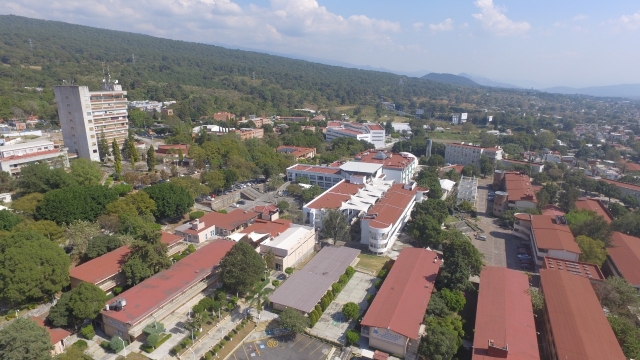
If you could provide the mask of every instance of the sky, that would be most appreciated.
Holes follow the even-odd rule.
[[[636,0],[541,0],[533,1],[511,0],[164,0],[0,0],[0,14],[10,14],[145,34],[166,38],[226,46],[321,60],[328,63],[340,63],[391,70],[397,72],[417,74],[432,72],[457,74],[463,72],[526,87],[572,86],[578,87],[634,83],[640,83],[640,3]]]

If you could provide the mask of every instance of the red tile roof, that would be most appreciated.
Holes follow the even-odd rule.
[[[599,267],[594,264],[576,261],[570,261],[546,256],[542,264],[542,268],[552,270],[565,271],[571,274],[594,280],[604,280],[605,278]]]
[[[542,211],[542,215],[557,216],[564,216],[565,214],[560,208],[552,204],[548,204]]]
[[[236,209],[226,214],[215,212],[209,212],[202,217],[197,221],[204,223],[204,225],[201,229],[197,231],[191,228],[182,231],[189,234],[196,234],[205,231],[213,226],[227,230],[231,230],[258,217],[259,213],[251,211]]]
[[[363,135],[363,133],[353,130],[341,128],[332,127],[333,131],[349,134],[358,135]]]
[[[337,209],[343,204],[341,203],[347,201],[361,189],[365,185],[354,184],[350,183],[345,180],[341,180],[341,181],[329,189],[306,205],[307,208],[318,209]]]
[[[384,195],[374,206],[369,209],[363,220],[369,219],[368,222],[370,227],[379,229],[383,229],[391,226],[397,222],[403,213],[409,206],[413,200],[418,190],[419,189],[408,190],[403,188],[404,184],[394,184]]]
[[[259,206],[255,206],[255,207],[251,209],[256,212],[264,214],[269,215],[272,213],[278,212],[279,210],[277,206],[273,204],[265,204],[267,205]]]
[[[628,189],[634,191],[640,192],[640,186],[623,182],[611,180],[609,180],[605,178],[601,178],[597,180],[599,181],[603,181],[605,182],[619,187]]]
[[[307,165],[297,164],[287,169],[289,170],[293,170],[306,172],[317,173],[328,174],[332,174],[336,175],[340,174],[340,169],[336,167],[328,166],[319,166]]]
[[[241,233],[245,234],[249,234],[253,232],[263,234],[269,234],[274,237],[275,237],[286,230],[291,226],[292,221],[285,219],[278,219],[274,221],[263,220],[261,219],[256,219],[254,223],[241,231]]]
[[[563,250],[577,254],[580,254],[581,252],[567,224],[566,225],[556,224],[555,217],[544,215],[532,215],[531,218],[532,226],[531,226],[535,239],[538,248],[546,249]]]
[[[513,173],[505,173],[505,188],[508,193],[509,197],[509,201],[525,200],[537,203],[537,199],[534,193],[534,190],[531,184],[531,181],[528,175],[519,174]]]
[[[369,163],[382,164],[384,169],[385,168],[404,169],[412,164],[412,163],[417,162],[417,158],[413,155],[409,153],[393,153],[386,151],[365,151],[355,156],[355,160],[361,162]],[[379,159],[380,154],[384,154],[385,159]]]
[[[381,125],[377,124],[368,124],[368,128],[371,130],[377,131],[384,130],[384,129]]]
[[[403,248],[383,284],[373,301],[362,321],[361,325],[381,328],[385,328],[415,340],[419,339],[419,329],[424,317],[441,263],[438,259],[438,253],[420,248]]]
[[[579,198],[575,203],[576,208],[583,210],[587,210],[595,212],[600,216],[602,216],[607,223],[611,223],[613,220],[613,215],[599,199],[585,198]]]
[[[330,127],[340,127],[341,125],[342,124],[338,121],[329,121],[327,124],[327,128]]]
[[[48,150],[35,152],[22,155],[16,155],[6,156],[2,157],[3,161],[9,161],[13,160],[22,159],[39,156],[56,153],[58,153],[61,151],[58,149],[51,149],[53,150]]]
[[[135,324],[146,317],[154,311],[168,303],[211,274],[220,261],[233,246],[235,242],[224,240],[216,240],[177,262],[169,268],[147,279],[130,289],[117,296],[126,300],[127,304],[121,311],[109,310],[103,310],[102,314],[124,323]],[[109,300],[108,305],[114,302]]]
[[[541,286],[544,296],[550,329],[559,359],[602,360],[622,360],[626,359],[612,330],[590,282],[588,279],[575,276],[567,272],[540,269]]]
[[[56,328],[49,325],[44,323],[46,322],[42,319],[37,317],[31,317],[32,320],[36,322],[39,326],[44,327],[47,331],[50,337],[50,341],[52,345],[56,344],[70,336],[71,332],[61,328]]]
[[[473,360],[486,360],[500,358],[489,354],[489,340],[493,341],[494,346],[499,348],[508,347],[508,355],[501,358],[509,360],[539,360],[540,358],[532,305],[529,293],[529,280],[526,274],[506,268],[498,267],[484,267],[480,275],[480,285],[476,316],[474,341],[473,346]]]
[[[70,269],[70,277],[90,283],[97,284],[104,280],[109,278],[119,273],[130,251],[129,246],[122,246],[122,247]]]
[[[165,244],[169,246],[173,245],[185,239],[183,238],[185,237],[166,232],[162,231],[164,232],[161,232],[161,236],[160,241]]]
[[[627,172],[640,172],[640,164],[638,164],[631,162],[621,163],[621,167],[624,167],[624,171]]]
[[[293,155],[296,158],[303,157],[301,156],[306,156],[307,154],[315,152],[317,150],[314,148],[298,147],[294,146],[290,146],[282,145],[283,146],[279,146],[276,150],[278,152],[282,152]]]
[[[635,237],[618,232],[613,232],[611,239],[612,247],[608,248],[609,257],[615,267],[626,281],[635,286],[640,286],[640,238]]]

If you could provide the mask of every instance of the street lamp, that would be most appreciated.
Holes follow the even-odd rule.
[[[189,348],[189,349],[192,353],[192,359],[195,360],[195,354],[192,348]]]
[[[124,355],[125,359],[127,356],[126,348],[126,344],[122,338],[121,337],[117,337],[122,341],[123,345]]]

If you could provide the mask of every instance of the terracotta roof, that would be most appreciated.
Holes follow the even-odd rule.
[[[122,247],[96,258],[70,269],[70,277],[90,283],[97,284],[104,280],[109,278],[119,273],[130,251],[129,246],[122,246]]]
[[[177,155],[179,150],[182,150],[184,156],[188,155],[188,153],[189,145],[185,144],[171,144],[167,145],[158,145],[157,153],[165,154],[171,152],[171,150],[174,150]]]
[[[635,286],[640,286],[640,238],[635,237],[618,232],[613,232],[611,239],[612,247],[608,248],[609,257],[615,267],[626,281]]]
[[[53,150],[40,151],[22,155],[17,155],[7,156],[1,157],[2,161],[8,161],[22,159],[39,156],[57,153],[61,152],[60,151],[59,149],[51,149]]]
[[[358,135],[364,135],[363,133],[353,130],[341,128],[335,127],[331,127],[332,131],[349,134]]]
[[[196,220],[205,224],[200,230],[195,230],[189,227],[189,228],[181,231],[190,234],[196,234],[205,231],[213,226],[227,230],[231,230],[258,217],[259,213],[252,211],[236,209],[226,214],[215,212],[209,212],[202,217]]]
[[[279,211],[278,207],[276,205],[272,204],[265,204],[267,205],[257,206],[253,207],[252,210],[256,212],[269,215],[270,213],[274,213]]]
[[[525,200],[537,203],[537,199],[534,193],[534,190],[531,184],[531,181],[528,175],[512,173],[505,173],[505,188],[509,195],[509,201]]]
[[[404,169],[412,164],[412,163],[417,162],[417,158],[413,154],[407,153],[393,153],[386,151],[365,151],[355,156],[355,161],[369,163],[382,164],[384,169],[385,168]]]
[[[550,257],[546,256],[542,264],[542,268],[547,269],[561,271],[565,271],[571,274],[594,280],[604,280],[605,278],[599,267],[594,264],[577,261],[570,261],[562,259]]]
[[[370,130],[381,131],[379,130],[384,130],[384,129],[381,125],[377,124],[369,124],[367,125]]]
[[[341,203],[347,201],[361,189],[364,185],[350,183],[345,180],[341,180],[341,181],[310,202],[304,207],[315,209],[337,209],[343,204]]]
[[[56,344],[70,336],[71,332],[61,328],[56,328],[44,323],[46,322],[42,319],[37,317],[31,317],[32,320],[36,322],[39,326],[44,327],[47,331],[50,337],[50,341],[52,345]]]
[[[327,124],[327,128],[332,127],[340,127],[341,125],[342,124],[338,121],[329,121]]]
[[[365,326],[385,328],[412,339],[418,339],[420,326],[427,308],[441,264],[438,254],[432,251],[420,248],[403,248],[383,284],[366,313],[361,323]]]
[[[451,170],[453,170],[457,173],[460,174],[464,168],[464,166],[462,165],[452,165],[448,166],[442,167],[439,169],[439,171],[440,176]]]
[[[621,167],[624,167],[625,172],[640,172],[640,164],[638,164],[631,162],[621,163]]]
[[[409,206],[413,200],[417,192],[417,189],[409,190],[403,188],[404,184],[395,184],[390,188],[389,188],[382,198],[369,209],[363,220],[370,218],[368,221],[371,228],[383,229],[391,226],[397,222],[403,213]]]
[[[603,178],[601,178],[597,180],[599,181],[603,181],[610,184],[623,188],[625,188],[631,190],[640,192],[640,186],[622,182],[618,181],[610,180]]]
[[[480,286],[477,307],[473,348],[473,360],[485,360],[501,358],[509,360],[539,360],[540,358],[532,305],[529,293],[529,280],[527,275],[518,271],[500,267],[484,267],[480,275]],[[493,346],[500,348],[508,347],[508,353],[506,357],[499,357],[489,353],[489,340],[493,340]]]
[[[177,262],[167,269],[145,280],[139,284],[117,296],[126,300],[127,304],[121,311],[109,310],[103,310],[102,314],[124,323],[135,324],[146,317],[154,311],[179,296],[185,291],[211,274],[220,261],[233,246],[235,242],[224,240],[216,240]],[[109,300],[107,304],[111,304],[115,300]]]
[[[583,197],[585,198],[579,198],[575,203],[576,208],[583,210],[587,210],[592,211],[596,213],[600,216],[602,216],[607,223],[611,223],[613,220],[613,216],[609,210],[606,207],[599,199],[595,199],[589,198]]]
[[[544,294],[545,304],[545,310],[548,316],[551,332],[557,353],[557,359],[606,360],[622,360],[626,359],[612,330],[589,280],[585,278],[574,276],[567,272],[540,269],[541,287]]]
[[[562,250],[578,254],[582,253],[581,252],[570,230],[568,225],[562,225],[556,223],[555,217],[544,215],[532,215],[531,220],[532,224],[531,228],[535,238],[536,244],[538,248],[547,249]]]
[[[316,149],[314,148],[299,147],[282,145],[277,148],[277,152],[285,153],[290,154],[297,158],[308,154],[316,151]]]
[[[184,238],[183,236],[173,234],[166,232],[162,231],[164,232],[161,232],[161,236],[160,241],[165,244],[169,246],[173,245],[185,239]]]
[[[542,211],[542,215],[554,216],[564,216],[565,214],[560,208],[552,204],[548,204]]]
[[[328,166],[319,166],[307,165],[297,164],[287,169],[288,170],[293,170],[306,172],[326,174],[330,174],[339,175],[340,173],[340,169],[336,167]]]
[[[263,220],[261,219],[256,219],[254,223],[241,231],[240,233],[249,234],[253,232],[263,234],[269,234],[274,237],[288,229],[291,225],[292,221],[285,219],[278,219],[274,221]]]

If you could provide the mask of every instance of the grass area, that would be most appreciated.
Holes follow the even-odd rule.
[[[217,354],[220,359],[225,359],[228,355],[232,353],[236,347],[238,345],[243,342],[246,337],[251,333],[256,326],[257,325],[251,321],[246,324],[244,328],[243,328],[229,341],[225,345]]]
[[[159,347],[170,338],[171,338],[172,334],[169,333],[169,334],[164,335],[163,337],[158,343],[155,348],[145,344],[141,346],[139,348],[145,352],[150,353],[152,352]]]
[[[149,358],[139,353],[138,353],[130,352],[132,353],[128,353],[126,358],[125,358],[121,356],[118,358],[123,358],[127,360],[148,360]]]
[[[446,131],[444,132],[429,132],[428,137],[435,140],[447,140],[456,141],[475,142],[479,142],[479,133],[466,133],[450,131]]]
[[[448,215],[446,219],[444,221],[445,224],[453,223],[459,221],[459,219],[453,216],[449,215]]]
[[[381,270],[385,264],[389,260],[390,259],[384,256],[378,256],[365,254],[361,254],[357,256],[360,259],[356,266],[373,271],[377,274]]]

